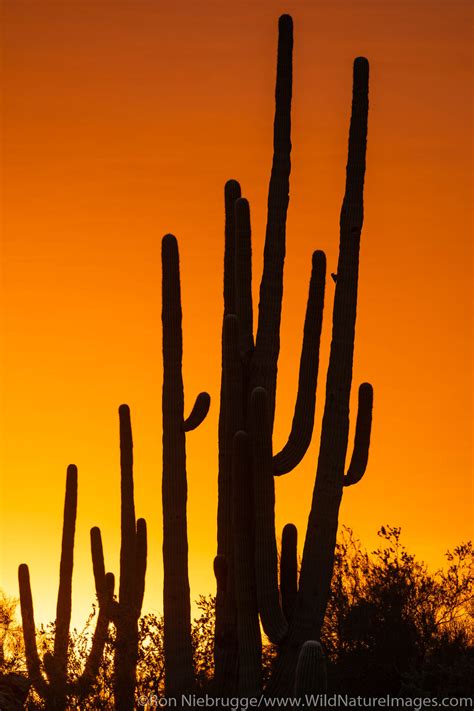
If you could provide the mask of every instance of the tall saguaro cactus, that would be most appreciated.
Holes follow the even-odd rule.
[[[306,314],[296,404],[290,437],[282,451],[274,455],[272,447],[283,279],[291,149],[290,124],[292,81],[292,19],[282,15],[279,24],[273,166],[270,180],[267,224],[257,332],[254,345],[252,321],[250,211],[236,180],[227,182],[225,194],[224,322],[223,327],[221,405],[219,424],[218,570],[225,560],[226,585],[218,584],[217,594],[215,655],[218,692],[256,687],[247,673],[249,666],[243,651],[254,620],[247,615],[247,628],[242,630],[243,615],[238,594],[245,573],[247,590],[254,587],[261,624],[270,640],[280,645],[280,655],[270,686],[270,693],[292,694],[299,651],[305,641],[318,640],[329,593],[338,521],[338,513],[343,487],[359,482],[367,465],[371,429],[373,392],[370,384],[361,384],[353,456],[346,475],[345,466],[349,427],[349,408],[354,348],[360,236],[362,227],[368,100],[368,61],[360,57],[355,62],[346,187],[340,222],[341,233],[333,317],[333,328],[317,474],[298,585],[296,569],[296,530],[286,526],[279,582],[274,513],[275,497],[273,476],[288,473],[301,461],[312,438],[325,281],[325,255],[315,251]],[[242,565],[243,537],[249,534],[232,523],[232,500],[241,495],[235,475],[242,469],[241,429],[248,433],[254,514],[251,533],[254,547],[252,568]],[[238,468],[233,460],[239,456]]]
[[[45,654],[43,661],[46,679],[43,675],[37,648],[33,604],[28,566],[24,564],[19,566],[19,578],[20,600],[26,658],[29,680],[45,703],[47,708],[59,711],[66,708],[68,695],[86,697],[97,676],[107,636],[111,603],[113,598],[114,578],[112,574],[103,572],[102,580],[96,586],[99,603],[99,613],[91,648],[82,674],[75,681],[68,677],[68,654],[69,636],[72,602],[72,584],[78,479],[77,469],[73,464],[67,468],[66,491],[64,510],[59,584],[55,628],[54,652]],[[91,534],[91,549],[94,568],[101,565],[100,552],[98,546],[100,539],[100,529],[92,529]]]
[[[332,338],[326,384],[326,394],[316,478],[304,547],[298,590],[293,617],[286,637],[283,642],[270,687],[271,693],[278,694],[287,693],[292,687],[299,649],[308,640],[318,640],[323,622],[331,583],[338,522],[338,513],[344,487],[359,482],[366,469],[371,432],[373,393],[371,385],[364,382],[359,389],[359,401],[353,455],[346,475],[345,471],[349,429],[349,405],[352,377],[357,299],[360,238],[363,219],[363,191],[365,168],[368,108],[368,61],[364,58],[357,58],[354,63],[353,94],[345,194],[341,211],[339,255],[333,313]]]
[[[251,401],[254,388],[263,388],[268,397],[270,460],[264,464],[270,468],[271,477],[291,471],[302,459],[310,443],[314,420],[315,394],[319,362],[319,347],[324,296],[325,258],[322,252],[314,252],[304,330],[295,411],[291,430],[287,443],[280,453],[272,457],[271,444],[275,406],[277,367],[280,344],[280,330],[285,250],[286,218],[289,199],[291,102],[293,27],[291,18],[285,15],[280,18],[275,99],[274,150],[268,197],[267,223],[257,329],[254,342],[251,288],[251,235],[249,205],[236,181],[228,181],[225,191],[224,321],[223,326],[221,400],[219,423],[219,469],[218,558],[226,560],[227,582],[225,588],[218,584],[216,609],[215,678],[218,693],[248,688],[242,666],[241,651],[248,630],[243,631],[236,592],[242,581],[236,581],[235,558],[242,549],[240,538],[243,533],[240,527],[232,527],[232,501],[236,493],[232,478],[233,466],[234,439],[240,429],[252,433]],[[255,580],[247,579],[247,587],[254,585],[260,603],[274,605],[279,593],[268,589],[269,580],[264,593],[258,583],[260,573],[267,575],[270,569],[276,568],[276,548],[270,550],[259,542],[261,527],[260,516],[266,516],[255,499],[255,541],[257,563],[252,561],[251,570]],[[287,625],[282,616],[273,628],[269,616],[263,614],[265,632],[280,639],[286,635]],[[243,569],[250,572],[247,564]]]
[[[192,649],[190,595],[188,568],[186,449],[186,433],[198,427],[206,417],[210,403],[210,396],[205,391],[198,395],[188,418],[184,419],[184,393],[182,373],[182,318],[178,245],[174,235],[166,235],[162,241],[162,300],[163,360],[164,370],[162,399],[163,421],[163,471],[162,486],[163,520],[164,604],[164,640],[166,693],[172,696],[191,690],[194,685],[193,653]]]

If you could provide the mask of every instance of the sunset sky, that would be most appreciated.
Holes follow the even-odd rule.
[[[365,54],[371,63],[368,153],[351,416],[353,432],[358,383],[368,379],[375,389],[373,437],[367,474],[361,483],[345,491],[340,518],[372,549],[377,543],[376,529],[387,523],[401,526],[407,546],[434,567],[443,563],[443,551],[472,536],[472,99],[472,2],[404,0],[261,0],[226,3],[215,0],[4,0],[2,248],[2,552],[0,586],[10,595],[18,595],[17,565],[29,563],[37,621],[49,621],[55,614],[66,467],[74,462],[80,471],[73,608],[74,624],[84,621],[94,599],[88,531],[95,524],[102,528],[107,569],[119,574],[119,491],[118,405],[130,404],[135,447],[136,511],[149,525],[149,559],[144,611],[161,611],[161,236],[170,231],[179,238],[183,301],[185,403],[188,411],[200,389],[211,392],[211,412],[201,428],[187,435],[191,596],[214,591],[212,560],[216,549],[217,451],[223,246],[223,185],[228,178],[238,179],[250,203],[253,227],[255,300],[261,273],[267,189],[271,162],[278,15],[292,13],[295,29],[291,182],[274,449],[285,443],[293,415],[303,321],[313,249],[326,251],[329,271],[336,271],[339,213],[344,186],[353,58]],[[328,282],[314,440],[301,466],[277,482],[277,531],[288,521],[296,523],[303,542],[317,459],[334,285]]]

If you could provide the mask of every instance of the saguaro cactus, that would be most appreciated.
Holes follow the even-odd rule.
[[[138,624],[144,596],[147,553],[147,534],[145,519],[135,519],[133,468],[133,442],[129,406],[121,405],[119,409],[120,439],[121,497],[121,536],[119,597],[111,603],[111,618],[116,628],[116,644],[114,658],[114,707],[120,711],[132,711],[135,705],[136,669],[138,657]],[[104,589],[104,565],[101,541],[97,536],[95,543],[97,548],[96,563],[93,569],[98,590]]]
[[[206,417],[210,404],[210,396],[204,392],[199,394],[188,418],[184,420],[184,393],[182,373],[182,318],[178,246],[174,235],[166,235],[162,241],[162,299],[163,359],[164,371],[162,400],[163,422],[163,477],[162,482],[163,526],[164,598],[164,637],[166,693],[172,696],[191,690],[194,684],[193,652],[192,648],[190,596],[188,569],[188,551],[186,506],[187,500],[186,457],[186,433],[198,427]]]
[[[232,180],[225,185],[225,201],[224,311],[221,398],[219,422],[219,470],[218,557],[226,558],[227,582],[225,590],[218,585],[216,611],[215,663],[217,692],[232,692],[238,683],[240,689],[248,687],[242,668],[238,671],[238,657],[245,635],[238,621],[234,559],[240,545],[241,528],[232,526],[232,500],[235,494],[232,480],[233,440],[239,430],[251,431],[250,404],[253,389],[260,387],[267,393],[269,406],[268,432],[270,439],[270,460],[264,463],[271,468],[271,477],[291,471],[302,459],[310,442],[313,427],[325,280],[325,258],[322,252],[314,252],[305,322],[295,411],[290,435],[284,449],[272,458],[271,443],[275,405],[277,366],[280,343],[280,328],[285,248],[286,219],[289,197],[290,153],[290,111],[291,107],[293,26],[291,18],[285,15],[280,18],[275,99],[274,150],[268,197],[267,222],[257,330],[254,345],[251,287],[251,245],[249,204],[242,196],[239,184]],[[268,565],[276,570],[276,546],[270,549],[259,541],[259,517],[256,521],[257,573],[256,587],[260,602],[278,599],[278,591],[273,590],[267,595],[258,584],[259,573],[268,574]],[[263,613],[262,620],[266,633],[277,641],[286,635],[287,625],[283,617],[273,626],[269,615]],[[256,499],[255,508],[257,516],[264,515]],[[263,561],[265,570],[258,571]]]
[[[59,585],[55,629],[54,652],[45,654],[43,661],[46,678],[43,676],[40,659],[37,651],[33,604],[28,566],[24,564],[19,566],[19,578],[20,600],[26,659],[29,679],[49,709],[61,710],[66,708],[68,695],[85,697],[97,676],[107,635],[111,603],[113,598],[114,578],[112,574],[103,572],[103,577],[96,587],[99,604],[99,613],[91,648],[82,675],[76,679],[70,679],[68,675],[68,650],[72,600],[72,583],[75,528],[77,509],[77,492],[78,482],[77,469],[73,464],[67,468],[66,491],[64,511]],[[91,534],[91,548],[94,569],[102,564],[98,545],[100,541],[100,529],[92,529]]]
[[[344,475],[349,426],[349,407],[354,347],[360,236],[362,225],[368,102],[368,62],[360,57],[355,62],[346,187],[340,220],[341,233],[333,316],[333,329],[317,475],[305,543],[299,586],[296,581],[296,536],[289,528],[280,573],[282,589],[278,588],[278,570],[274,515],[274,475],[286,474],[300,462],[310,442],[313,426],[325,279],[325,255],[315,251],[306,315],[295,412],[288,442],[280,453],[273,455],[272,444],[285,247],[285,229],[288,200],[291,143],[290,128],[292,60],[292,20],[284,15],[279,23],[273,167],[269,187],[268,214],[257,333],[254,346],[252,325],[250,213],[236,180],[227,182],[225,194],[226,224],[225,230],[223,359],[219,429],[219,476],[218,559],[226,558],[226,587],[218,586],[216,612],[216,679],[219,690],[232,691],[236,673],[240,690],[248,685],[242,665],[241,652],[244,638],[239,620],[239,601],[236,597],[236,554],[241,551],[242,528],[232,525],[232,498],[236,496],[233,461],[237,448],[238,429],[250,434],[251,465],[253,473],[255,584],[260,619],[267,636],[282,647],[269,692],[284,695],[292,693],[299,650],[307,640],[318,640],[329,592],[342,488],[360,481],[366,469],[370,438],[373,394],[370,384],[361,384],[353,455],[348,471]]]
[[[373,393],[371,384],[365,383],[359,387],[359,402],[353,455],[346,475],[345,468],[349,428],[349,404],[352,376],[357,297],[359,252],[363,215],[363,187],[364,183],[368,106],[368,61],[364,58],[357,58],[354,63],[353,95],[345,195],[341,211],[339,257],[334,302],[332,337],[326,385],[326,396],[315,485],[305,541],[299,584],[294,613],[288,633],[282,644],[280,655],[270,686],[271,694],[286,694],[292,687],[299,649],[307,640],[318,640],[323,622],[331,581],[338,523],[338,513],[344,485],[354,484],[361,479],[366,469],[371,432]]]

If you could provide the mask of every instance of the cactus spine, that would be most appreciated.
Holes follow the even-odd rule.
[[[163,360],[164,370],[162,400],[163,420],[163,477],[162,481],[163,527],[164,595],[164,637],[166,693],[172,696],[192,690],[194,683],[193,653],[192,649],[190,595],[188,568],[186,452],[186,433],[198,427],[206,417],[210,403],[210,396],[205,391],[198,395],[189,417],[184,420],[184,393],[182,373],[182,318],[178,246],[174,235],[166,235],[162,241],[162,300]]]
[[[54,653],[46,653],[43,660],[46,680],[41,670],[41,664],[37,649],[33,604],[28,566],[24,564],[19,566],[19,578],[20,600],[26,658],[29,680],[45,703],[47,709],[61,710],[66,708],[68,695],[72,694],[86,697],[97,676],[107,635],[109,620],[110,606],[113,596],[114,580],[113,575],[103,573],[103,581],[96,588],[99,604],[99,613],[92,644],[83,673],[74,681],[68,680],[68,655],[69,633],[72,603],[72,583],[75,528],[77,509],[77,491],[78,485],[77,468],[71,464],[67,470],[60,567],[60,577],[57,604],[54,646]],[[97,543],[100,538],[99,528],[91,532],[91,549],[94,568],[100,565]]]

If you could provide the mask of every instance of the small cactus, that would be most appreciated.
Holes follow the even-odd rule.
[[[326,693],[327,689],[327,678],[326,661],[321,645],[318,641],[310,640],[303,644],[299,653],[295,677],[295,696],[305,701],[312,696],[318,694]]]

